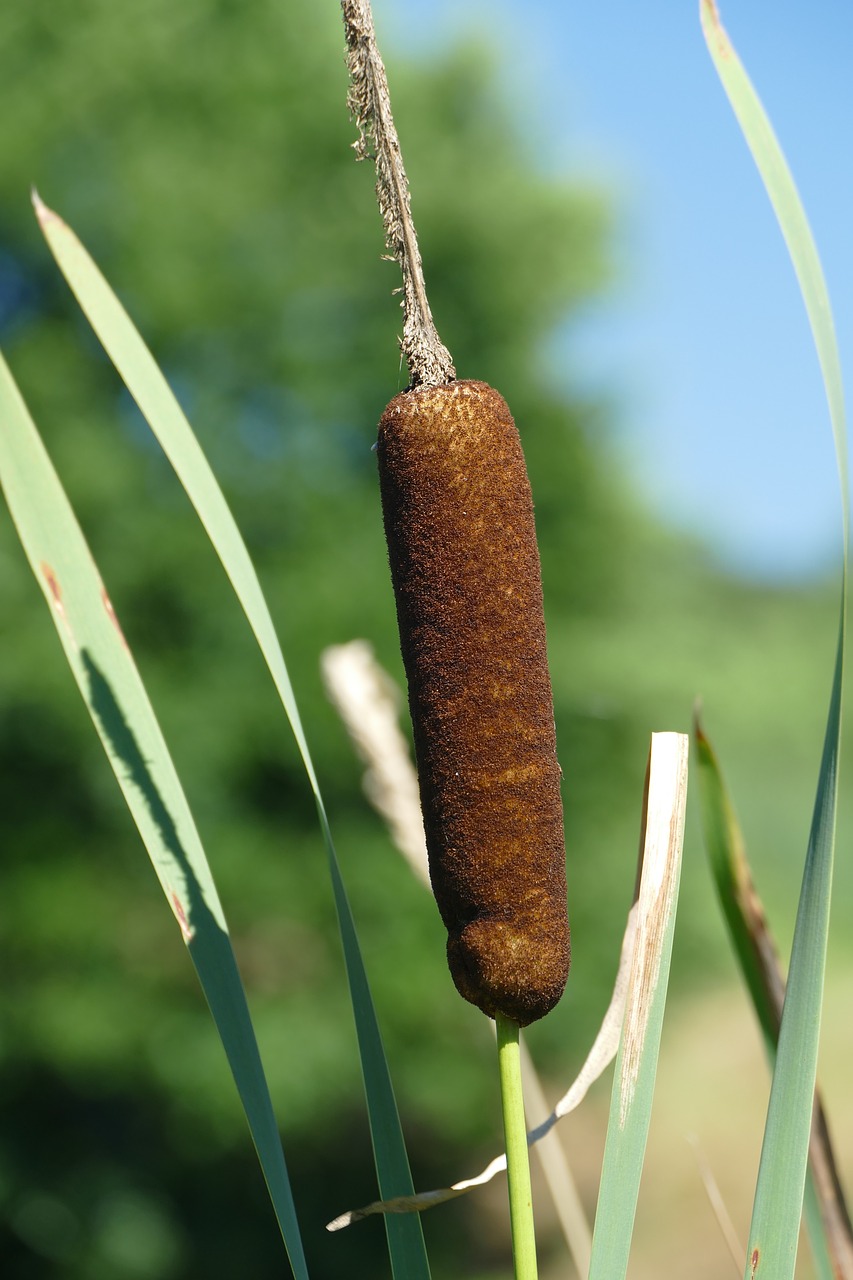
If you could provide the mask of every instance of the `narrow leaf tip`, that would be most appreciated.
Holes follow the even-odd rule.
[[[45,227],[50,221],[61,222],[59,216],[44,203],[39,195],[37,190],[34,186],[31,190],[31,199],[36,216],[41,226]]]
[[[715,0],[700,0],[700,17],[703,23],[708,23],[717,27],[721,26],[719,11]]]
[[[715,0],[700,0],[700,22],[709,48],[713,39],[716,47],[710,51],[721,59],[726,60],[730,57],[731,47],[725,30],[722,24],[718,7]]]

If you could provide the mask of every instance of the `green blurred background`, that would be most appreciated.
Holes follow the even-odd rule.
[[[79,514],[171,745],[224,900],[277,1108],[313,1277],[386,1275],[378,1221],[330,1238],[322,1223],[375,1192],[355,1044],[321,839],[292,738],[247,628],[183,493],[55,271],[28,205],[31,185],[78,231],[122,297],[182,400],[243,530],[272,607],[320,775],[371,978],[419,1188],[474,1172],[498,1141],[497,1087],[487,1022],[456,996],[444,964],[444,934],[431,899],[411,878],[361,794],[359,765],[322,690],[318,661],[325,646],[365,636],[398,681],[401,674],[371,445],[383,405],[405,382],[398,349],[397,268],[385,262],[369,167],[354,164],[337,5],[152,0],[130,7],[98,0],[15,0],[0,11],[0,340]],[[564,1002],[528,1039],[556,1093],[581,1063],[607,1000],[634,876],[641,789],[650,730],[687,728],[697,694],[736,795],[760,885],[784,946],[790,936],[829,687],[837,594],[834,584],[773,588],[727,576],[702,547],[660,526],[629,487],[614,439],[611,407],[567,395],[545,359],[549,338],[612,279],[610,237],[619,209],[580,173],[558,178],[535,167],[488,46],[471,43],[413,67],[396,59],[390,73],[434,314],[461,374],[498,385],[520,424],[536,502],[566,809],[574,967]],[[0,1037],[0,1266],[6,1277],[282,1276],[283,1251],[226,1065],[182,944],[69,676],[4,507],[0,517],[0,838],[2,842]],[[674,1027],[706,1008],[741,1007],[691,807],[673,980]],[[424,1223],[437,1275],[506,1276],[507,1241],[500,1213],[471,1203],[436,1211]],[[832,974],[848,974],[851,942],[843,927],[832,942]],[[849,918],[853,881],[841,860],[836,918]],[[705,1060],[728,1033],[698,1018]],[[559,1243],[545,1233],[545,1253],[568,1275]]]

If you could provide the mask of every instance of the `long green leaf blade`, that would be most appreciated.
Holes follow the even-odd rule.
[[[847,556],[849,521],[845,412],[839,359],[828,295],[816,248],[794,183],[767,116],[723,28],[712,0],[701,0],[702,27],[711,57],[763,180],[794,265],[817,350],[832,422],[841,488],[844,551],[839,628],[831,694],[815,804],[805,864],[772,1088],[758,1177],[745,1271],[746,1280],[759,1275],[785,1280],[793,1276],[805,1180],[812,1098],[815,1084],[833,869],[840,744],[842,687],[846,632]]]
[[[846,418],[841,370],[831,306],[817,249],[793,178],[769,119],[721,23],[714,0],[701,0],[702,28],[711,57],[767,192],[792,262],[808,317],[823,378],[834,437],[842,494],[845,549],[849,524],[848,503]]]
[[[94,330],[171,463],[201,521],[231,583],[259,645],[291,725],[313,791],[327,853],[356,1026],[380,1193],[383,1199],[415,1193],[396,1104],[368,981],[321,794],[281,648],[252,562],[228,505],[186,418],[151,353],[95,263],[71,229],[36,197],[36,212],[51,251]],[[430,1275],[419,1217],[385,1218],[392,1268],[396,1280],[425,1280]]]
[[[719,898],[739,964],[760,1024],[771,1069],[774,1064],[786,983],[766,915],[752,878],[740,828],[716,755],[696,715],[694,722],[694,745],[696,757],[704,839]],[[853,1235],[820,1095],[816,1089],[804,1209],[817,1276],[822,1280],[853,1280]]]
[[[742,833],[716,755],[696,715],[694,719],[694,742],[704,843],[732,944],[761,1028],[768,1056],[774,1061],[784,994],[784,983],[774,945],[755,891],[746,857]]]
[[[667,990],[680,875],[687,786],[688,740],[684,734],[658,733],[652,736],[644,811],[644,831],[637,929],[622,1035],[615,1070],[607,1134],[593,1237],[589,1280],[622,1280],[626,1273],[650,1119]]]
[[[308,1274],[289,1181],[269,1094],[222,908],[190,810],[140,677],[81,530],[6,363],[0,358],[0,481],[31,568],[45,596],[68,661],[187,946],[218,1029],[243,1105],[296,1280],[307,1280]]]

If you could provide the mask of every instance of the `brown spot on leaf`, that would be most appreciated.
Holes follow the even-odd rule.
[[[105,587],[101,586],[101,597],[106,613],[116,630],[125,649],[129,651],[127,643],[113,605]]]
[[[170,896],[170,903],[181,930],[182,936],[186,944],[192,941],[195,932],[189,923],[184,906],[177,893],[173,891]]]
[[[47,584],[52,601],[55,607],[61,610],[63,609],[61,592],[57,577],[53,569],[45,562],[41,562],[40,566],[40,570]]]
[[[60,622],[73,648],[77,650],[77,643],[67,615],[58,578],[53,568],[45,562],[40,562],[40,571],[46,583],[50,602],[56,616]]]

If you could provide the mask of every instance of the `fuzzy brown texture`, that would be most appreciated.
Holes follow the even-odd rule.
[[[448,964],[459,993],[492,1017],[498,1011],[523,1026],[545,1015],[559,999],[566,983],[570,956],[562,808],[551,689],[547,665],[540,569],[530,489],[518,433],[505,400],[484,382],[458,381],[400,393],[387,406],[379,425],[378,454],[382,503],[408,688],[433,889],[448,935]]]

